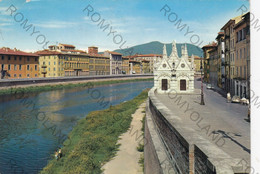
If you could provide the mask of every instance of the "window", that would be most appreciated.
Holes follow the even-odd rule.
[[[37,77],[37,74],[35,74],[35,77]]]
[[[238,67],[236,67],[236,74],[238,77]]]
[[[19,70],[22,70],[22,65],[19,65]]]
[[[21,55],[19,58],[19,61],[23,60],[22,59]]]
[[[21,77],[21,74],[19,74],[19,77]]]
[[[28,77],[31,75],[27,74],[27,78]]]
[[[30,58],[28,56],[27,59],[28,63],[30,60]]]
[[[50,68],[47,69],[50,71]]]
[[[8,68],[8,70],[11,70],[11,65],[9,63]]]
[[[14,70],[17,70],[17,66],[18,65],[14,64]]]
[[[56,65],[56,62],[54,60],[54,65]]]
[[[236,59],[238,59],[238,49],[236,52]]]
[[[246,66],[244,66],[244,77],[246,77]]]
[[[246,59],[246,49],[244,47],[244,59]]]
[[[240,60],[242,57],[242,49],[240,49]]]
[[[54,66],[53,70],[56,71],[55,67]]]
[[[3,71],[4,69],[4,64],[1,65],[2,69]]]
[[[54,75],[55,76],[56,76],[55,72]]]
[[[8,56],[8,60],[11,60],[11,58],[12,57]]]
[[[240,78],[242,75],[242,66],[240,66]]]
[[[14,77],[16,77],[16,74],[14,74]]]
[[[38,60],[37,56],[36,58],[35,56],[35,62],[39,61]]]
[[[35,70],[37,70],[37,65],[35,65]]]
[[[17,59],[17,57],[15,55],[14,58],[15,62]]]
[[[30,68],[30,65],[27,65],[27,70],[31,69]]]
[[[3,55],[1,59],[4,60],[4,56]]]
[[[50,61],[49,64],[50,66]]]

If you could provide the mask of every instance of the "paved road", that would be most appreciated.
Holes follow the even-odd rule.
[[[182,108],[181,105],[177,105],[176,98],[170,99],[168,95],[156,95],[165,105],[169,109],[174,113],[179,116],[186,125],[193,128],[197,133],[206,138],[212,142],[216,144],[216,141],[213,141],[211,132],[213,132],[215,136],[223,136],[224,141],[219,141],[218,146],[225,152],[234,158],[242,158],[250,162],[250,123],[245,120],[247,117],[247,107],[240,104],[231,103],[227,103],[226,98],[223,97],[218,93],[212,90],[207,89],[204,83],[204,92],[205,106],[200,105],[200,95],[177,95],[182,97],[181,102],[187,102]],[[192,121],[190,116],[192,111],[184,111],[188,108],[187,104],[188,102],[190,110],[193,107],[193,111],[197,111],[202,119],[200,122]],[[200,89],[201,85],[200,81],[195,80],[195,88]]]

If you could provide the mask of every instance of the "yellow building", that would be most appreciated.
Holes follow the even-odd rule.
[[[64,76],[64,67],[63,69],[64,58],[62,54],[62,53],[54,51],[45,50],[41,50],[43,51],[39,51],[35,53],[39,55],[39,77],[57,77]]]
[[[225,90],[225,76],[226,78],[225,69],[225,51],[224,36],[224,32],[218,32],[218,34],[216,38],[217,44],[218,42],[217,46],[218,52],[217,54],[218,58],[217,70],[218,68],[218,87],[219,87]]]
[[[134,59],[131,60],[130,58],[129,63],[129,70],[130,74],[141,74],[141,62],[140,61],[132,60]]]
[[[82,54],[62,53],[57,51],[43,50],[44,51],[39,51],[35,53],[39,55],[39,67],[40,77],[53,77],[72,76],[82,76],[89,75],[89,62],[88,55],[86,54]]]
[[[250,14],[249,12],[242,16],[242,20],[235,24],[234,29],[236,42],[235,49],[234,71],[235,71],[234,80],[235,95],[239,96],[240,98],[244,97],[249,98],[250,92],[250,81],[249,83],[250,77]]]
[[[65,76],[85,76],[89,75],[89,58],[87,54],[69,54],[64,53],[64,72]]]
[[[217,87],[218,85],[218,69],[219,71],[218,64],[218,60],[219,62],[218,55],[218,49],[217,45],[215,46],[209,51],[208,50],[209,58],[208,62],[209,66],[209,79],[208,83],[209,83],[214,86]]]
[[[202,67],[204,70],[204,59],[198,56],[194,56],[195,71],[196,74],[200,74],[201,72],[200,67],[201,69],[201,61],[202,63]]]
[[[127,57],[122,57],[122,73],[125,74],[129,74],[129,58]]]
[[[89,69],[90,75],[109,75],[110,73],[110,59],[109,57],[105,57],[101,55],[100,56],[98,55],[88,55],[89,57]]]
[[[142,74],[152,73],[151,69],[151,65],[149,60],[141,60],[142,70]]]
[[[213,43],[203,46],[202,48],[204,52],[204,77],[203,81],[207,83],[209,83],[209,79],[210,77],[209,73],[210,71],[209,60],[210,54],[209,56],[209,51],[210,51],[218,45],[214,42],[211,42]]]
[[[154,54],[138,54],[140,55],[135,55],[133,56],[134,60],[139,61],[144,61],[142,60],[149,61],[149,68],[150,70],[146,72],[151,73],[153,73],[154,65],[155,62],[157,62],[162,59],[162,55]],[[146,61],[145,63],[147,63]]]
[[[241,21],[242,17],[242,15],[240,15],[229,20],[221,29],[222,30],[224,30],[224,36],[225,48],[225,69],[226,73],[225,86],[226,91],[231,93],[232,97],[233,96],[235,92],[234,88],[235,68],[235,55],[236,49],[235,51],[236,45],[236,40],[235,38],[236,34],[234,30],[234,26],[239,22]]]

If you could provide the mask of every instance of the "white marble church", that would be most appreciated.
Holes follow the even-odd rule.
[[[177,49],[175,41],[173,41],[172,46],[172,52],[170,56],[168,58],[167,54],[166,47],[164,44],[163,51],[163,55],[162,59],[155,63],[154,68],[154,86],[157,90],[157,93],[193,93],[194,91],[194,72],[195,74],[194,68],[195,70],[194,61],[194,57],[192,54],[191,62],[189,62],[188,55],[187,46],[182,46],[181,51],[181,57],[178,56]]]

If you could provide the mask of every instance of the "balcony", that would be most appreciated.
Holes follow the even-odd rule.
[[[42,70],[41,74],[42,73],[43,74],[47,74],[47,71],[46,70]]]
[[[229,51],[229,48],[227,46],[225,49],[225,53]]]
[[[42,65],[41,68],[47,68],[47,66],[46,65]]]
[[[224,39],[229,39],[230,37],[230,35],[228,34],[226,35],[225,35]]]

